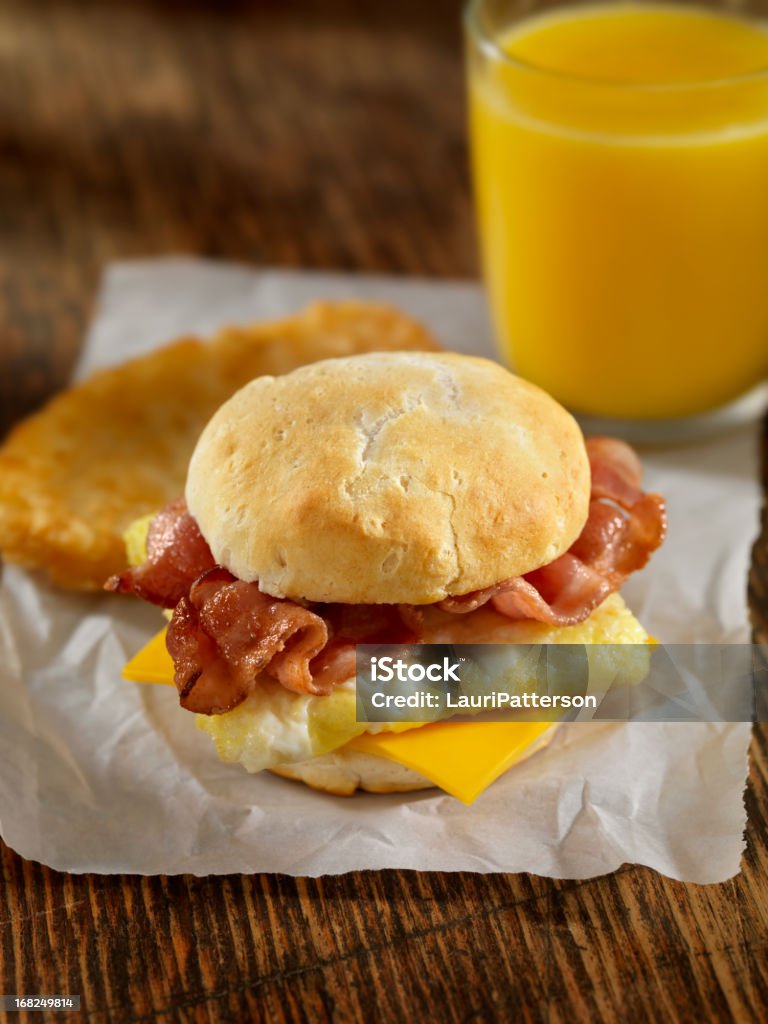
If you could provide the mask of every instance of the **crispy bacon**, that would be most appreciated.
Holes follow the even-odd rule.
[[[606,499],[616,502],[624,508],[629,508],[637,502],[642,494],[640,486],[643,474],[642,464],[633,448],[619,439],[607,437],[592,437],[585,440],[591,475],[591,496],[593,500]]]
[[[645,494],[641,489],[642,467],[634,451],[623,442],[610,438],[590,438],[586,442],[592,477],[591,498],[587,522],[580,535],[568,551],[553,562],[523,576],[502,581],[494,586],[439,602],[440,609],[457,614],[467,614],[490,602],[495,609],[512,619],[530,619],[554,625],[570,625],[583,621],[610,594],[618,589],[629,574],[643,567],[652,553],[663,541],[666,531],[666,516],[663,498],[656,494]]]
[[[209,547],[203,537],[194,518],[189,514],[185,500],[181,498],[167,506],[151,520],[147,536],[147,559],[142,565],[127,570],[123,573],[109,578],[105,584],[105,589],[123,593],[132,593],[149,602],[167,608],[174,608],[188,592],[196,578],[216,565]]]
[[[285,687],[298,693],[325,694],[331,692],[332,684],[314,677],[309,662],[324,649],[328,640],[327,626],[321,617],[293,602],[276,599],[259,591],[257,584],[238,580],[223,568],[217,567],[200,576],[177,605],[168,629],[166,642],[175,666],[175,679],[182,707],[203,714],[220,714],[240,704],[255,687],[257,676],[265,670]]]
[[[329,641],[327,645],[312,661],[310,667],[314,683],[325,693],[330,692],[338,685],[356,677],[356,644],[352,641],[336,638]]]
[[[414,616],[410,611],[412,606],[400,606],[389,604],[368,605],[326,604],[317,606],[317,610],[329,624],[334,637],[362,644],[384,643],[388,644],[416,642],[421,629],[418,611]]]

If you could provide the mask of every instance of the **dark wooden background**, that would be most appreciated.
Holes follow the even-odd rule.
[[[184,252],[274,265],[442,275],[473,275],[476,265],[466,164],[458,3],[454,2],[195,2],[4,0],[0,6],[0,416],[6,425],[64,383],[87,322],[102,265],[119,257]],[[0,902],[2,993],[81,993],[88,1022],[329,1021],[680,1021],[765,1019],[768,1006],[768,856],[765,845],[768,762],[765,727],[756,735],[747,801],[750,822],[744,870],[736,880],[709,888],[678,884],[638,867],[586,882],[558,882],[525,876],[385,872],[355,874],[315,881],[262,875],[208,879],[66,876],[26,861],[2,847]]]

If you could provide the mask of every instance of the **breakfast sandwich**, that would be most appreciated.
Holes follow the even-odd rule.
[[[473,795],[455,779],[472,771],[473,754],[462,747],[475,724],[475,753],[500,745],[480,781],[484,784],[546,741],[552,723],[369,723],[355,719],[356,644],[595,644],[617,660],[623,645],[645,645],[650,638],[617,593],[626,576],[643,567],[666,533],[662,497],[642,491],[640,462],[627,444],[607,438],[584,439],[574,419],[546,393],[490,361],[448,353],[397,352],[325,360],[278,377],[261,377],[244,386],[213,415],[196,444],[187,473],[185,494],[128,533],[134,566],[110,578],[106,589],[136,595],[171,612],[167,632],[144,653],[144,678],[174,680],[182,707],[212,739],[220,757],[254,772],[269,769],[335,793],[403,790],[436,784],[467,799]],[[142,679],[142,655],[127,674]]]

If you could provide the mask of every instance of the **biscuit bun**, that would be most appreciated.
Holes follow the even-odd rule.
[[[412,791],[435,787],[432,782],[415,771],[403,765],[375,755],[344,747],[335,751],[295,764],[286,764],[273,767],[270,771],[285,778],[303,782],[312,788],[338,796],[351,795],[358,789],[373,793],[395,793]],[[515,763],[517,765],[548,745],[558,724],[554,724],[543,733],[523,752]]]
[[[374,793],[397,793],[429,788],[434,788],[434,784],[423,776],[401,764],[367,753],[343,748],[299,763],[275,766],[269,770],[285,778],[303,782],[314,789],[338,796],[352,795],[358,789]]]
[[[547,393],[487,360],[454,354],[396,352],[326,360],[278,377],[258,377],[219,408],[201,435],[189,467],[185,497],[217,561],[242,580],[258,580],[260,589],[272,595],[316,602],[427,604],[480,589],[553,561],[573,543],[586,523],[591,477],[583,437],[574,419]]]

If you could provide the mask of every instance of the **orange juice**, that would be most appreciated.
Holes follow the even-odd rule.
[[[614,4],[566,8],[524,20],[475,45],[470,60],[470,97],[474,177],[485,273],[500,344],[516,371],[543,386],[572,409],[589,415],[648,419],[686,416],[719,407],[742,394],[768,374],[768,33],[760,25],[698,7]]]

